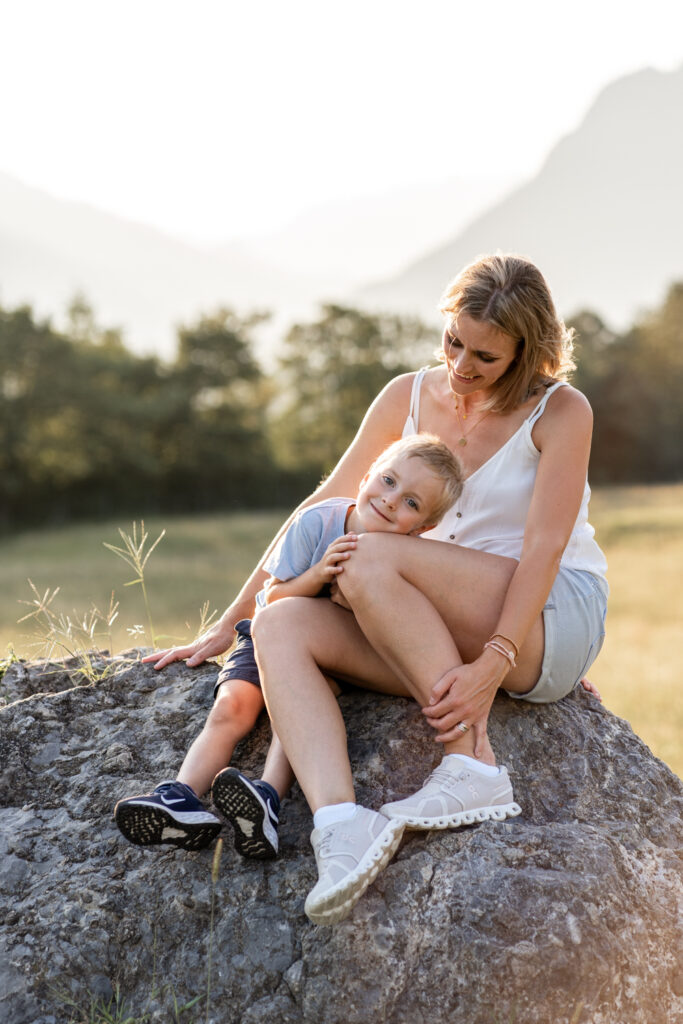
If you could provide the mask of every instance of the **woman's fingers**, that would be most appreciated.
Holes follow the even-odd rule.
[[[441,699],[448,693],[457,677],[458,669],[454,667],[442,676],[432,688],[430,702],[430,706],[436,706]]]
[[[142,659],[144,663],[154,662],[154,670],[159,670],[174,662],[184,660],[191,667],[195,667],[203,663],[210,658],[225,652],[229,646],[222,637],[213,637],[209,636],[198,640],[191,644],[155,652]]]
[[[427,718],[440,719],[452,712],[462,715],[459,720],[463,720],[466,703],[464,699],[458,699],[455,693],[451,690],[439,701],[422,709]]]
[[[183,647],[167,649],[161,651],[157,651],[144,657],[141,662],[145,663],[154,662],[154,669],[161,669],[173,662],[184,659],[194,652],[194,645]]]
[[[580,681],[581,686],[589,693],[595,697],[598,701],[602,702],[601,696],[595,685],[590,682],[590,680],[584,677]]]
[[[428,718],[427,721],[435,730],[441,733],[458,725],[463,720],[455,711],[450,711],[441,717],[433,719]],[[463,735],[462,730],[459,730],[461,736]]]

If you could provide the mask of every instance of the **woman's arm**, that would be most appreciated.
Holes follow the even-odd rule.
[[[592,426],[592,413],[586,398],[574,389],[562,388],[548,402],[547,408],[534,429],[534,442],[541,452],[534,491],[527,518],[521,557],[509,585],[495,631],[512,640],[521,651],[532,626],[538,621],[554,581],[580,508],[587,472]],[[507,677],[506,686],[520,678],[520,669],[514,670],[503,656],[487,647],[475,661],[450,673],[433,688],[434,704],[424,710],[429,721],[438,729],[438,723],[448,711],[456,715],[455,721],[477,723],[478,753],[483,739],[485,722],[496,691]],[[450,728],[440,734],[441,741],[457,738],[457,730]]]
[[[154,669],[162,669],[173,661],[186,660],[189,666],[196,666],[228,649],[233,639],[235,625],[240,619],[253,617],[256,595],[266,583],[268,576],[262,567],[269,555],[300,509],[331,497],[355,496],[363,477],[374,460],[391,443],[400,437],[409,410],[410,396],[414,374],[410,373],[393,379],[374,400],[367,412],[353,441],[332,472],[314,492],[298,506],[280,529],[236,597],[217,622],[193,643],[156,652],[142,660],[154,663]]]
[[[564,387],[549,399],[545,412],[534,429],[534,442],[541,452],[534,490],[526,522],[523,546],[518,567],[512,578],[496,630],[514,640],[520,650],[531,627],[541,614],[559,569],[561,559],[570,537],[580,509],[586,480],[590,450],[593,418],[589,403],[579,391]]]

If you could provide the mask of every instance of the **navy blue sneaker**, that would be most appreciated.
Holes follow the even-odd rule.
[[[249,780],[236,769],[231,767],[220,772],[213,781],[211,794],[214,805],[233,827],[235,838],[235,847],[242,856],[255,859],[273,859],[278,853],[278,821],[279,800],[274,789],[260,780]]]
[[[162,844],[172,845],[188,850],[200,850],[211,844],[221,830],[222,825],[217,816],[205,809],[190,786],[174,781],[168,781],[159,785],[152,793],[136,796],[119,801],[114,810],[116,824],[126,839],[137,845],[146,846]]]

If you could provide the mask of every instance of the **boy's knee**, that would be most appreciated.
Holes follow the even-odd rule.
[[[209,714],[208,722],[210,726],[219,728],[229,725],[243,725],[248,726],[255,721],[263,707],[263,698],[259,689],[250,683],[242,684],[249,689],[242,692],[234,687],[229,681],[220,686],[213,706]]]

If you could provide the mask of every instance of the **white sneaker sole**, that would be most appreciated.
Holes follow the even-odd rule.
[[[314,924],[333,925],[346,917],[368,887],[391,859],[399,847],[405,825],[403,821],[394,819],[387,826],[368,849],[355,869],[333,887],[313,901],[310,893],[305,904],[305,913]]]
[[[407,830],[440,830],[479,823],[489,820],[502,821],[509,817],[515,817],[522,813],[521,807],[515,801],[508,804],[487,806],[463,811],[451,815],[434,817],[422,817],[399,813],[386,804],[379,811],[392,820],[401,821]]]

